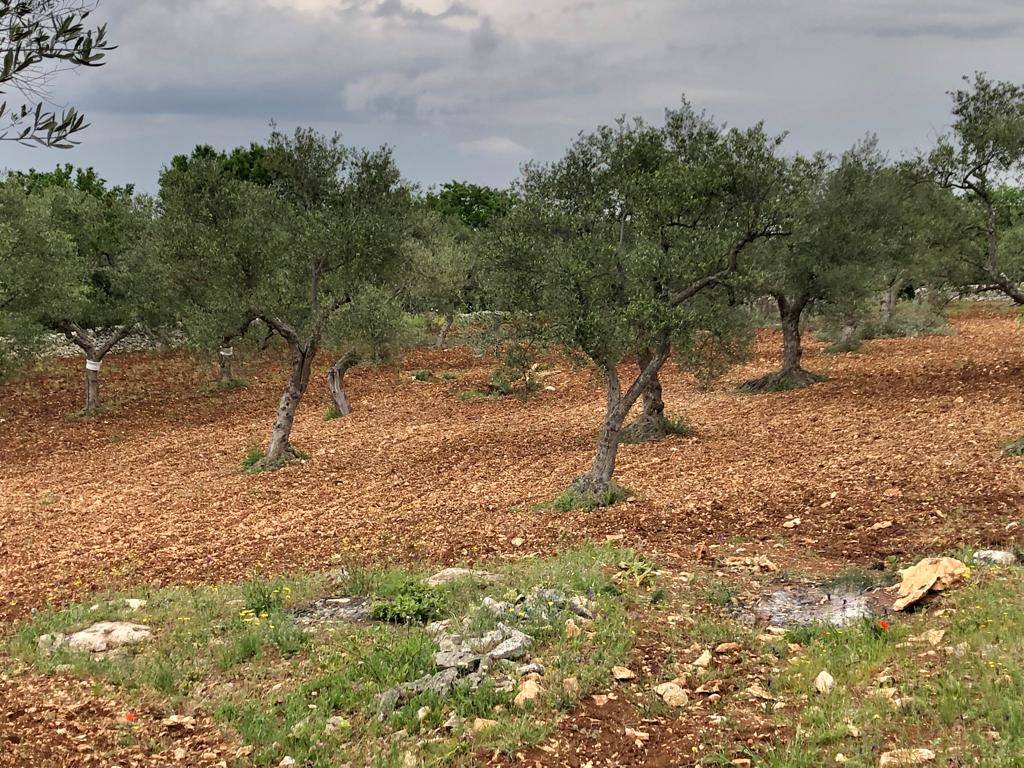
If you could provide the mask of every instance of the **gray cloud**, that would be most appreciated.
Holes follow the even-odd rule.
[[[684,93],[692,102],[734,125],[764,119],[772,130],[789,130],[791,150],[841,150],[870,130],[878,133],[884,146],[896,152],[925,144],[948,122],[948,89],[959,85],[959,76],[981,68],[996,77],[1024,82],[1024,7],[1008,0],[919,0],[913,4],[876,0],[829,4],[814,0],[637,0],[346,0],[101,0],[96,18],[110,20],[110,36],[121,45],[102,69],[63,76],[54,84],[57,97],[86,111],[92,125],[79,148],[61,154],[0,145],[0,166],[21,168],[67,161],[93,165],[109,178],[153,190],[158,170],[172,155],[202,141],[227,146],[265,138],[269,119],[286,128],[301,123],[343,132],[349,142],[371,145],[391,143],[407,176],[428,184],[456,177],[494,183],[508,182],[528,156],[551,160],[576,133],[626,113],[656,119]]]

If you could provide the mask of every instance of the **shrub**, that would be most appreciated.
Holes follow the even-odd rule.
[[[391,623],[407,624],[424,623],[435,620],[440,617],[444,608],[444,600],[442,595],[422,582],[410,579],[396,588],[390,594],[377,598],[371,606],[371,616],[375,619]]]

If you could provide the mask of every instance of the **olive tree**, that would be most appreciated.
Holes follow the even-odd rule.
[[[480,309],[479,254],[483,235],[503,218],[515,203],[515,197],[511,192],[466,182],[451,181],[425,195],[421,200],[423,210],[418,218],[418,236],[414,239],[415,251],[411,296],[418,307],[441,313],[443,320],[437,339],[437,347],[443,347],[457,313]]]
[[[257,154],[240,149],[228,155],[201,145],[189,156],[176,156],[160,176],[157,252],[150,267],[165,274],[155,284],[167,286],[170,293],[164,301],[176,304],[176,318],[189,342],[202,350],[217,350],[221,386],[235,385],[233,344],[259,319],[246,300],[277,267],[277,261],[289,246],[291,212],[270,186],[267,173],[249,173],[250,163],[242,173],[233,172],[229,160]]]
[[[775,155],[782,138],[768,136],[760,125],[744,130],[722,128],[686,105],[667,112],[664,127],[623,120],[578,138],[559,162],[526,166],[518,189],[521,199],[498,229],[491,246],[491,280],[497,299],[520,326],[538,332],[598,369],[606,386],[606,407],[591,467],[568,488],[572,503],[606,503],[614,493],[612,478],[623,426],[632,407],[675,350],[692,352],[728,311],[723,281],[737,270],[741,255],[758,240],[778,234],[782,161]],[[637,372],[623,379],[619,367],[631,359],[639,360]]]
[[[260,161],[269,176],[269,186],[241,180],[223,186],[231,193],[215,207],[231,219],[212,235],[210,248],[201,250],[205,259],[184,259],[177,273],[185,285],[201,285],[204,299],[195,303],[196,310],[209,314],[211,327],[224,328],[230,322],[258,319],[286,344],[291,356],[291,372],[278,403],[265,454],[257,468],[272,468],[298,456],[290,440],[296,412],[307,390],[315,360],[336,317],[369,287],[393,285],[404,263],[411,196],[387,148],[370,151],[344,146],[339,136],[326,137],[311,129],[297,129],[291,136],[273,131]],[[222,186],[215,161],[201,173],[209,174]],[[246,241],[254,251],[245,254]]]
[[[143,280],[145,252],[140,246],[153,219],[148,202],[133,198],[130,188],[107,188],[91,169],[72,176],[68,168],[51,173],[10,174],[0,186],[0,307],[6,334],[20,350],[32,349],[44,333],[61,333],[85,355],[85,414],[94,414],[99,408],[100,369],[103,359],[137,324],[147,303],[148,284]]]
[[[57,112],[44,106],[51,102],[49,88],[52,78],[57,72],[68,69],[97,67],[104,64],[105,53],[115,48],[106,40],[106,25],[89,26],[89,17],[98,4],[94,0],[0,0],[0,119],[4,124],[0,129],[0,139],[57,148],[68,148],[77,143],[72,137],[86,127],[84,116],[73,107]],[[12,104],[2,97],[12,88],[22,96],[21,104]]]
[[[873,139],[860,143],[836,159],[820,154],[810,158],[797,156],[790,165],[788,192],[790,217],[789,236],[760,244],[761,257],[746,270],[741,280],[754,296],[770,296],[778,307],[783,340],[781,368],[743,385],[747,391],[769,391],[801,387],[820,378],[802,367],[801,321],[808,309],[840,304],[845,308],[871,295],[878,266],[886,255],[902,252],[899,224],[904,193],[892,168],[888,168]]]
[[[974,280],[981,288],[1001,291],[1018,305],[1024,304],[1024,290],[1020,287],[1024,276],[1024,259],[1011,242],[1006,249],[1001,241],[1000,188],[1006,185],[1020,186],[1024,169],[1024,87],[1008,82],[990,80],[984,73],[976,73],[972,81],[965,77],[966,86],[951,93],[953,122],[950,134],[940,139],[928,159],[937,184],[961,193],[976,210],[981,247],[977,249],[970,265]]]

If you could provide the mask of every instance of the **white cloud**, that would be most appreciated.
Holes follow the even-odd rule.
[[[477,154],[507,156],[527,158],[532,154],[528,148],[510,138],[502,136],[493,136],[479,139],[461,142],[458,146],[463,153],[472,155]]]

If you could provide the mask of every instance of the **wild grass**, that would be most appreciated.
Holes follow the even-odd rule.
[[[363,594],[388,607],[390,623],[338,624],[329,631],[307,632],[294,623],[291,610],[329,592],[327,578],[313,576],[249,580],[238,584],[98,594],[85,603],[40,613],[16,628],[6,650],[45,673],[55,670],[121,687],[130,703],[133,697],[170,712],[180,708],[202,707],[253,747],[252,762],[258,766],[276,766],[287,755],[300,765],[331,767],[347,765],[400,766],[415,758],[416,764],[444,766],[463,762],[475,751],[515,753],[546,738],[559,712],[608,683],[610,667],[627,659],[633,639],[628,610],[635,605],[629,582],[612,579],[620,562],[645,563],[629,550],[592,546],[561,553],[558,557],[482,566],[498,576],[496,583],[468,577],[432,589],[425,586],[420,568],[350,569],[336,584],[348,594]],[[433,643],[420,622],[430,617],[469,617],[483,630],[498,621],[488,612],[474,610],[484,596],[515,603],[538,586],[592,599],[597,615],[581,636],[566,636],[565,621],[573,614],[555,609],[546,615],[525,614],[515,622],[535,639],[532,658],[544,661],[544,693],[537,705],[525,711],[512,705],[513,692],[501,692],[488,682],[474,691],[462,684],[444,701],[431,693],[414,697],[383,717],[378,716],[376,697],[389,687],[435,672]],[[44,633],[73,631],[98,621],[120,619],[145,623],[153,628],[154,639],[103,659],[61,650],[48,654],[37,650],[38,637]],[[498,726],[475,735],[470,728],[475,717],[498,720]],[[124,597],[140,597],[149,601],[140,611],[130,612]],[[579,693],[565,693],[561,681],[570,676],[579,680]],[[454,714],[462,723],[452,732],[441,727]]]

